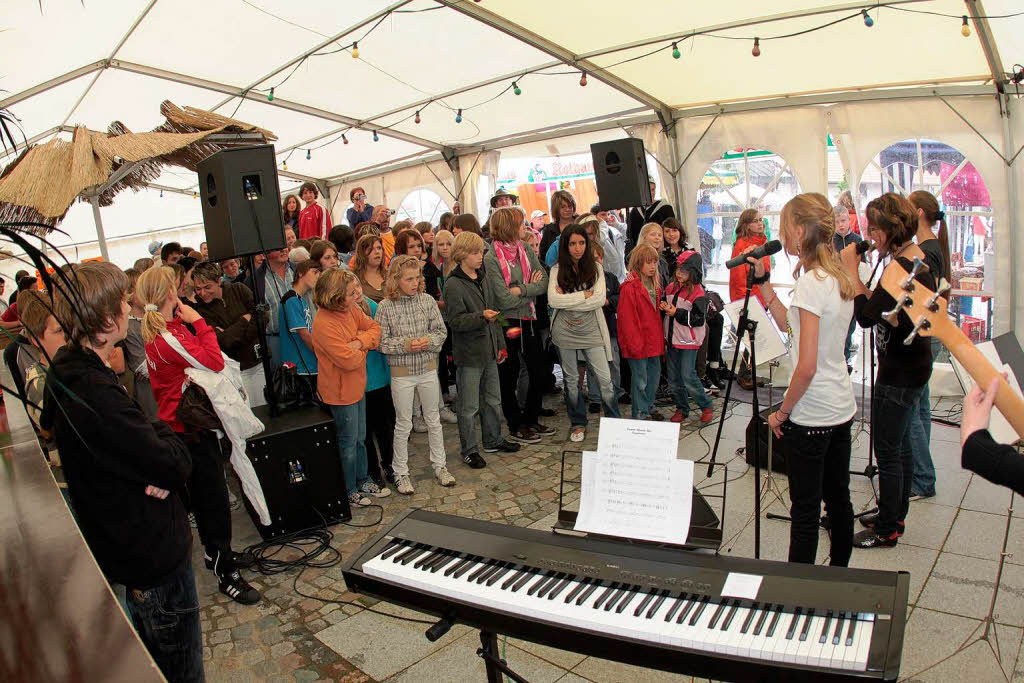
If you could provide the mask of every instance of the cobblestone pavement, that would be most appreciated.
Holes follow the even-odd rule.
[[[360,607],[321,601],[340,600],[371,606],[374,600],[347,591],[339,567],[305,570],[296,585],[297,570],[267,577],[246,571],[247,578],[263,594],[263,601],[255,606],[241,606],[219,593],[212,573],[203,568],[201,550],[196,536],[194,556],[200,602],[206,672],[209,681],[315,681],[320,680],[367,681],[375,679],[319,640],[315,635],[364,610]],[[429,467],[425,434],[413,434],[410,447],[410,465],[417,493],[411,496],[393,495],[383,501],[384,523],[411,506],[519,526],[530,526],[557,511],[561,454],[564,448],[596,450],[598,419],[592,419],[587,438],[581,445],[567,443],[569,425],[561,395],[545,398],[545,405],[556,411],[556,417],[541,419],[559,432],[513,454],[484,454],[488,467],[478,470],[469,469],[460,459],[457,425],[444,424],[449,469],[457,480],[456,486],[447,489],[436,484]],[[338,525],[332,527],[334,547],[346,558],[382,527],[362,528]],[[238,549],[261,540],[242,507],[233,512],[234,547]],[[352,523],[373,523],[379,512],[374,508],[355,510]],[[696,409],[682,426],[684,434],[699,427]],[[706,438],[713,440],[714,430],[705,429]],[[322,600],[299,596],[294,587],[303,594],[316,596]]]

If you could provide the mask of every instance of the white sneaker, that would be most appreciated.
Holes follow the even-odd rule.
[[[456,424],[458,421],[456,414],[448,407],[445,407],[439,411],[440,419],[443,423]]]
[[[360,488],[358,492],[378,498],[390,497],[391,493],[390,489],[386,487],[381,487],[371,480],[367,480]]]
[[[427,433],[427,427],[425,422],[423,418],[419,416],[414,416],[412,419],[413,431],[416,433]]]
[[[454,486],[456,482],[454,477],[449,472],[446,467],[440,467],[434,469],[435,476],[438,482],[441,486],[448,487]]]
[[[399,493],[405,495],[411,495],[414,491],[409,475],[396,475],[396,487]]]
[[[360,492],[356,491],[349,495],[348,498],[350,505],[363,506],[367,506],[372,504],[371,499],[365,496]]]

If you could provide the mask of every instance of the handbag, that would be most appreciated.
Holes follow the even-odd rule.
[[[271,381],[274,393],[278,406],[283,409],[293,408],[304,404],[301,383],[297,375],[295,365],[290,363],[285,363],[273,370]]]

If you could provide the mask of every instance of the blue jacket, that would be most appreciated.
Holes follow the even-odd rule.
[[[365,391],[368,392],[385,387],[390,385],[391,378],[390,367],[385,355],[376,350],[368,351],[366,363],[367,382]],[[375,319],[378,304],[369,298],[364,298],[370,309],[370,317]]]

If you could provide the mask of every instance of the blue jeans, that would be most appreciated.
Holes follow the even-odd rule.
[[[605,416],[619,418],[619,413],[612,385],[608,360],[603,346],[584,349],[567,349],[559,348],[560,361],[563,375],[563,392],[572,427],[584,427],[588,424],[586,398],[578,385],[580,377],[578,362],[581,357],[586,361],[587,371],[591,377],[596,377],[603,403]]]
[[[669,348],[667,366],[668,378],[677,409],[685,414],[689,414],[689,397],[692,396],[696,404],[702,409],[711,407],[712,403],[696,373],[696,360],[699,349],[683,349]]]
[[[611,344],[613,357],[608,361],[614,397],[618,399],[623,393],[621,386],[620,375],[620,353],[617,338],[611,338]],[[587,375],[588,394],[590,403],[600,403],[602,400],[600,390],[600,384],[598,380],[589,369]]]
[[[476,420],[479,413],[484,447],[496,446],[502,442],[501,429],[501,398],[497,364],[492,360],[485,368],[456,366],[457,412],[461,451],[462,456],[479,452]]]
[[[660,355],[648,358],[640,359],[627,359],[631,372],[631,396],[632,400],[631,413],[633,419],[649,417],[653,407],[660,378],[661,362]]]
[[[330,405],[336,428],[338,446],[346,485],[346,493],[350,495],[368,480],[367,455],[365,444],[366,434],[366,403],[365,396],[356,403],[344,406]]]
[[[203,664],[201,629],[199,615],[199,605],[190,556],[163,584],[143,590],[127,588],[127,604],[132,620],[141,640],[166,678],[171,683],[201,682],[205,680]]]
[[[875,526],[876,533],[881,536],[889,536],[897,530],[899,522],[904,521],[908,511],[913,469],[912,423],[919,420],[918,404],[923,387],[898,387],[876,383],[872,400],[872,434],[879,473],[878,517]]]
[[[912,418],[910,426],[910,434],[912,446],[913,475],[911,488],[912,493],[923,494],[933,494],[935,490],[936,474],[930,451],[931,414],[930,393],[929,388],[926,383],[922,388],[922,392],[917,404],[915,414]]]

